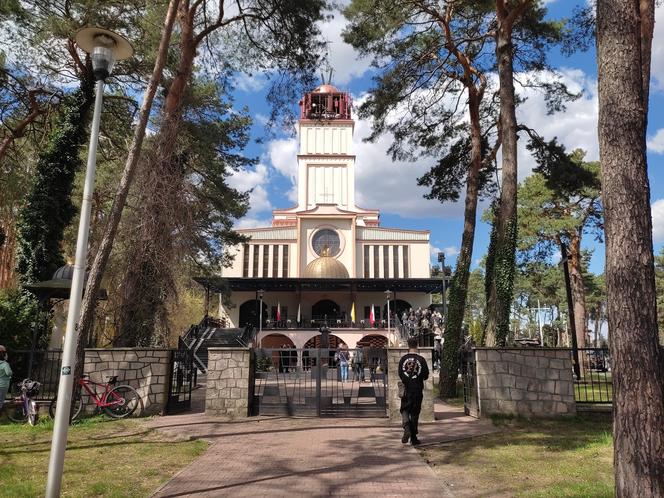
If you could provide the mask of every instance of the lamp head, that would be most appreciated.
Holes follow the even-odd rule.
[[[392,296],[392,292],[390,290],[386,290],[384,293],[386,297],[387,300],[390,300]]]
[[[96,80],[103,80],[110,75],[116,60],[122,60],[130,57],[133,53],[133,48],[129,42],[123,37],[111,31],[100,28],[91,27],[89,28],[83,28],[77,31],[75,38],[77,45],[91,56],[93,68],[93,72]]]
[[[258,295],[260,299],[262,299],[264,295],[264,290],[260,289],[262,290],[258,290]]]

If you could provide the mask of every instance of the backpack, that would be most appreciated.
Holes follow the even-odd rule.
[[[358,363],[363,363],[363,353],[361,349],[358,349],[355,356],[355,362]]]

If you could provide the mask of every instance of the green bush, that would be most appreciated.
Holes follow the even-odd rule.
[[[20,349],[30,349],[33,330],[42,326],[43,315],[39,310],[36,298],[30,292],[13,289],[0,290],[0,344],[5,346],[10,351]],[[40,340],[37,347],[45,347],[47,339],[46,334],[41,334]]]
[[[273,366],[271,357],[263,353],[256,356],[256,370],[262,372],[266,372],[270,370]]]

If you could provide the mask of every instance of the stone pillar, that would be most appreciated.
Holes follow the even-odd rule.
[[[398,381],[399,383],[398,366],[399,362],[402,356],[408,352],[408,348],[389,348],[387,353],[388,371],[388,393],[387,391],[389,416],[390,422],[401,424],[400,405],[400,399],[398,395]],[[420,417],[420,422],[434,422],[433,379],[434,375],[432,371],[432,348],[420,348],[418,353],[426,359],[430,372],[429,377],[424,386],[424,395]]]
[[[251,364],[252,352],[250,348],[239,348],[222,347],[220,348],[208,348],[208,364],[206,398],[206,415],[226,416],[233,418],[249,417],[250,401],[253,385],[253,365]]]

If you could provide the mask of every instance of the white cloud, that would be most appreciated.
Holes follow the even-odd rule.
[[[597,127],[598,111],[598,102],[596,81],[590,80],[583,71],[576,69],[567,69],[561,71],[562,80],[573,93],[584,92],[578,100],[567,104],[566,111],[548,115],[543,94],[537,90],[529,88],[517,90],[520,95],[528,99],[517,108],[517,118],[519,122],[533,129],[547,141],[557,137],[559,142],[565,146],[568,152],[578,148],[587,151],[586,160],[599,160]],[[519,180],[521,181],[530,174],[536,164],[530,153],[525,149],[529,137],[523,132],[518,143]]]
[[[239,72],[233,76],[233,86],[242,91],[248,93],[254,93],[259,91],[267,85],[268,81],[266,75],[259,73],[250,75],[242,72]]]
[[[358,52],[350,45],[344,42],[341,34],[346,24],[346,20],[342,14],[337,11],[332,19],[320,25],[321,31],[324,38],[327,42],[328,52],[328,57],[331,67],[334,71],[332,79],[333,84],[337,85],[344,85],[353,79],[362,76],[370,68],[370,59],[366,58],[360,58]],[[340,6],[342,10],[349,1],[342,1]]]
[[[265,187],[269,180],[269,174],[267,166],[263,164],[259,164],[252,170],[248,169],[233,173],[228,180],[229,186],[243,192],[251,190],[249,197],[249,210],[245,216],[237,221],[235,228],[251,228],[259,226],[270,226],[270,218],[266,216],[266,212],[270,212],[273,207],[269,199],[268,193]]]
[[[457,246],[452,246],[446,247],[442,249],[438,247],[431,245],[430,248],[430,253],[431,257],[437,259],[438,253],[444,252],[445,256],[449,258],[454,257],[458,255],[460,251]]]
[[[664,6],[660,6],[656,7],[655,16],[655,24],[652,48],[651,73],[651,84],[653,88],[664,92]]]
[[[295,137],[288,139],[277,139],[270,142],[268,146],[267,158],[275,170],[280,174],[288,178],[292,185],[292,187],[287,194],[288,199],[296,204],[297,200],[297,183],[298,165],[297,161],[298,141]]]
[[[653,229],[653,242],[660,242],[664,241],[664,199],[660,199],[651,204],[651,210]]]
[[[383,135],[371,144],[362,140],[371,134],[371,121],[356,118],[352,152],[357,156],[356,171],[356,202],[360,207],[379,209],[384,213],[396,214],[408,218],[429,218],[438,217],[450,219],[459,218],[463,213],[463,202],[441,204],[438,200],[425,199],[423,195],[429,192],[429,188],[417,186],[417,178],[425,174],[436,161],[432,158],[422,158],[414,162],[402,161],[393,161],[387,151],[394,140],[390,134]],[[366,94],[355,99],[358,106],[366,98]]]
[[[458,255],[460,251],[459,250],[456,246],[451,246],[443,249],[444,254],[445,252],[446,257],[454,257]]]
[[[664,128],[657,130],[656,134],[647,141],[647,147],[649,151],[655,153],[660,154],[664,154]]]

